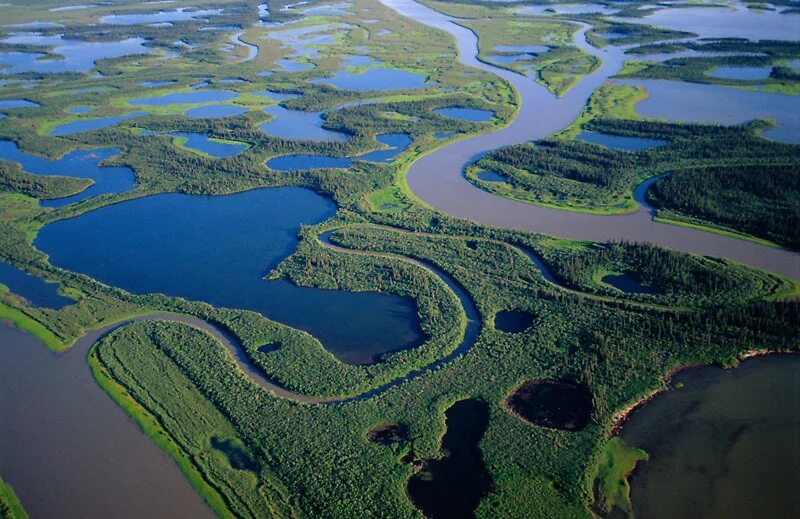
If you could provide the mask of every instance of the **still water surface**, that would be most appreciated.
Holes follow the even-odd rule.
[[[162,293],[207,302],[216,306],[254,310],[280,322],[308,331],[342,361],[357,364],[373,363],[382,354],[415,346],[422,341],[414,302],[409,299],[373,292],[349,292],[298,287],[285,280],[267,281],[262,277],[295,249],[300,225],[318,223],[333,215],[336,206],[329,200],[300,187],[256,190],[225,196],[156,195],[100,208],[72,219],[53,222],[40,231],[34,244],[49,255],[52,263],[135,293]]]

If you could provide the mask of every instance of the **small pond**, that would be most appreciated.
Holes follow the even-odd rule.
[[[434,83],[428,82],[426,74],[410,72],[405,70],[386,68],[371,68],[361,72],[354,72],[346,70],[339,70],[332,78],[319,78],[311,80],[312,83],[325,84],[331,84],[340,89],[358,91],[408,89],[414,89],[430,86]]]
[[[297,140],[308,140],[328,142],[337,141],[344,141],[350,138],[348,134],[322,128],[324,120],[321,112],[316,112],[296,110],[290,110],[279,105],[273,105],[264,108],[264,112],[275,117],[260,126],[260,129],[270,135],[286,139]]]
[[[76,302],[72,299],[58,294],[59,283],[51,283],[7,263],[0,262],[0,284],[4,285],[13,293],[25,299],[31,306],[48,308],[57,310]]]
[[[504,176],[496,172],[492,171],[484,170],[480,170],[476,175],[479,180],[486,182],[501,183],[505,183],[508,179]]]
[[[21,108],[36,107],[40,106],[39,104],[34,102],[22,99],[10,99],[6,100],[0,100],[0,109],[9,108]]]
[[[621,136],[588,131],[581,131],[577,138],[579,140],[593,144],[604,146],[608,148],[629,151],[640,151],[652,148],[667,145],[668,141],[653,139],[634,137]]]
[[[530,53],[537,54],[549,51],[549,46],[539,45],[498,45],[494,47],[494,51],[508,53]]]
[[[298,287],[286,280],[266,281],[263,276],[295,249],[300,225],[318,223],[332,216],[336,208],[331,201],[303,188],[276,188],[255,190],[224,196],[194,196],[179,194],[165,194],[136,199],[94,210],[74,218],[51,223],[40,230],[34,245],[49,255],[51,263],[138,294],[159,293],[207,302],[215,306],[254,310],[280,322],[308,331],[342,361],[355,364],[374,363],[382,354],[419,345],[423,338],[419,325],[416,306],[412,300],[384,293],[340,291]]]
[[[335,157],[320,155],[297,154],[272,158],[266,163],[270,169],[281,171],[328,168],[348,168],[355,160],[386,163],[391,161],[396,156],[406,150],[413,140],[406,134],[383,134],[376,137],[377,141],[389,147],[377,150],[355,157]]]
[[[486,56],[486,59],[495,63],[504,64],[511,64],[515,63],[519,61],[525,61],[534,59],[536,56],[535,54],[527,53],[518,53],[514,54],[491,54]]]
[[[554,4],[532,5],[523,7],[517,10],[517,14],[528,15],[567,14],[586,14],[590,13],[605,14],[612,14],[618,11],[618,9],[608,7],[601,4],[583,3],[585,4]]]
[[[138,83],[138,85],[147,88],[154,88],[171,85],[176,83],[176,80],[164,80],[162,81],[143,81]]]
[[[441,458],[425,460],[425,466],[421,471],[409,478],[407,486],[408,494],[414,505],[427,517],[435,519],[461,519],[474,517],[474,512],[483,497],[491,490],[492,482],[491,477],[485,467],[480,449],[478,445],[484,434],[488,423],[489,414],[488,405],[481,400],[470,399],[456,402],[445,412],[446,430],[441,443]]]
[[[603,276],[601,280],[603,283],[611,286],[623,292],[631,294],[659,294],[660,292],[657,287],[648,286],[642,283],[637,275],[629,273],[623,273],[621,274],[611,274]]]
[[[763,80],[769,78],[772,71],[772,67],[767,66],[765,67],[716,67],[708,73],[708,76],[716,78],[743,80]]]
[[[221,14],[223,9],[212,9],[190,10],[187,8],[179,8],[173,11],[161,11],[152,13],[134,14],[117,14],[104,16],[99,19],[101,23],[116,25],[130,25],[193,20]]]
[[[249,147],[245,143],[241,143],[210,138],[208,135],[200,133],[178,132],[161,132],[143,131],[139,134],[145,136],[151,135],[160,136],[169,136],[174,138],[183,147],[210,155],[219,158],[224,158],[237,155]]]
[[[512,411],[527,421],[537,426],[572,431],[582,430],[589,422],[593,408],[591,392],[585,386],[563,381],[551,380],[531,380],[520,385],[507,399],[506,404]]]
[[[81,200],[102,194],[128,191],[135,187],[135,177],[133,171],[126,167],[99,167],[98,162],[117,154],[119,150],[113,149],[79,150],[71,151],[58,160],[51,160],[31,155],[21,151],[14,142],[0,140],[0,158],[21,164],[24,171],[36,175],[57,175],[92,179],[94,183],[80,193],[62,198],[41,201],[41,206],[52,207],[62,207]]]
[[[534,316],[527,312],[515,310],[506,310],[496,313],[494,319],[494,327],[498,330],[508,333],[520,333],[526,331],[534,323]]]
[[[485,122],[490,120],[494,117],[495,113],[494,111],[462,107],[447,107],[435,109],[434,112],[443,116],[458,119],[479,122]]]

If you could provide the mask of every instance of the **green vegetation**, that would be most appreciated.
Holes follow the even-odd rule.
[[[788,165],[735,165],[706,168],[699,172],[688,170],[677,171],[658,180],[648,192],[648,200],[659,209],[659,216],[666,219],[683,220],[716,226],[758,237],[796,249],[800,247],[800,210],[798,206],[800,189],[800,164]]]
[[[411,196],[403,176],[410,161],[443,144],[434,133],[474,134],[507,124],[518,106],[513,90],[497,78],[456,64],[454,42],[435,31],[399,17],[373,0],[354,0],[347,15],[306,17],[289,27],[319,27],[335,41],[319,45],[312,70],[258,75],[293,52],[268,36],[281,27],[252,25],[258,2],[225,0],[192,4],[226,8],[213,25],[245,25],[244,39],[259,46],[258,58],[243,63],[243,49],[223,50],[231,31],[200,31],[200,21],[177,22],[173,27],[108,26],[98,35],[96,21],[103,14],[154,10],[132,1],[58,14],[66,26],[42,30],[97,42],[142,35],[155,54],[99,61],[99,79],[85,74],[21,75],[38,82],[33,90],[12,82],[0,88],[4,98],[29,98],[42,106],[9,110],[0,123],[0,134],[27,152],[53,158],[77,148],[116,147],[121,152],[106,163],[132,167],[138,184],[132,192],[95,197],[58,209],[41,208],[37,200],[67,195],[86,188],[86,180],[32,176],[0,161],[0,259],[60,285],[76,302],[57,311],[31,307],[9,292],[0,293],[0,314],[54,349],[65,349],[86,331],[137,315],[172,312],[195,316],[217,325],[236,339],[257,369],[296,396],[282,399],[260,388],[238,369],[230,353],[210,334],[186,324],[165,321],[132,323],[112,332],[91,350],[89,363],[98,382],[157,445],[174,458],[194,487],[222,517],[419,517],[407,494],[408,482],[424,462],[442,459],[448,410],[461,401],[485,402],[488,422],[469,452],[481,459],[491,483],[475,514],[483,517],[589,517],[593,510],[630,512],[625,476],[643,454],[610,439],[619,411],[663,386],[663,376],[679,365],[703,363],[730,364],[751,350],[800,351],[800,302],[784,299],[798,290],[795,283],[736,264],[631,244],[591,244],[490,228],[435,212]],[[389,354],[372,367],[341,364],[315,337],[254,313],[159,295],[135,295],[52,265],[32,243],[41,226],[132,198],[167,192],[214,195],[285,185],[306,187],[335,200],[339,211],[330,221],[300,230],[298,248],[267,276],[286,278],[299,285],[350,291],[378,290],[413,298],[426,341],[415,349]],[[578,123],[554,139],[502,149],[483,158],[478,166],[507,176],[510,197],[595,213],[632,210],[632,190],[641,180],[665,172],[652,193],[664,216],[720,226],[793,245],[797,223],[776,215],[797,203],[797,189],[778,192],[780,178],[797,173],[796,147],[759,139],[760,124],[730,128],[639,121],[633,108],[643,90],[606,84],[594,94]],[[560,94],[598,63],[568,44],[576,26],[559,18],[520,20],[510,7],[430,2],[433,6],[474,18],[463,23],[479,33],[483,58],[498,44],[545,44],[551,49],[532,60],[538,79]],[[572,380],[591,391],[593,409],[588,426],[578,432],[537,427],[517,418],[503,405],[512,389],[532,379]],[[148,114],[101,130],[60,137],[46,135],[56,123],[128,113],[131,99],[186,91],[205,80],[240,95],[229,102],[248,108],[244,115],[222,119],[188,119],[181,114],[189,105],[141,108]],[[427,72],[433,84],[422,89],[373,92],[343,91],[307,80],[332,74],[347,56],[365,54],[401,69]],[[294,141],[268,136],[257,127],[270,117],[261,110],[275,101],[255,94],[266,89],[302,95],[282,102],[286,108],[325,111],[325,128],[349,133],[351,140],[339,142]],[[277,172],[264,167],[270,157],[299,153],[350,156],[378,148],[376,134],[409,133],[414,143],[394,164],[356,162],[348,169]],[[204,133],[215,139],[248,144],[238,156],[218,160],[180,148],[168,138],[141,135],[137,130]],[[670,145],[633,154],[570,140],[581,127],[592,131],[667,140]],[[428,264],[442,271],[464,290],[477,309],[481,326],[458,357],[438,363],[461,346],[468,328],[464,303]],[[522,333],[504,333],[491,325],[497,311],[522,310],[535,316],[535,324]],[[433,111],[445,105],[492,109],[498,116],[487,124],[442,118]],[[4,24],[48,19],[53,1],[3,8]],[[660,291],[655,294],[626,294],[602,282],[603,276],[629,272]],[[434,365],[433,369],[377,395],[331,405],[301,404],[305,397],[355,397]],[[368,433],[381,424],[403,424],[403,438],[387,446],[368,440]],[[297,18],[297,10],[280,11],[286,0],[268,0],[276,19]],[[166,79],[176,83],[143,92],[136,81]],[[92,114],[64,116],[69,106],[93,105]],[[762,183],[742,183],[753,168],[766,172]],[[330,231],[330,242],[347,250],[326,247],[318,237]],[[634,37],[645,42],[657,34],[643,29]],[[556,282],[541,271],[534,258],[540,257]],[[281,344],[270,354],[257,351],[264,344]],[[718,210],[722,196],[732,209]],[[244,83],[221,83],[232,76]],[[690,195],[678,188],[696,186]]]
[[[628,62],[619,76],[653,79],[678,80],[750,88],[794,94],[800,93],[800,73],[785,63],[800,57],[800,44],[795,42],[777,41],[764,41],[752,42],[744,40],[722,39],[708,42],[679,42],[675,43],[642,45],[628,51],[646,60],[647,55],[682,51],[686,50],[713,53],[729,53],[734,55],[727,55],[708,57],[681,57],[659,62]],[[773,67],[766,79],[750,80],[723,78],[710,75],[718,67]]]
[[[495,15],[489,18],[459,22],[479,35],[479,58],[492,64],[512,70],[526,75],[533,71],[535,79],[557,95],[563,95],[582,78],[598,69],[600,62],[598,58],[573,45],[575,33],[580,27],[570,22],[554,20],[527,19],[512,15],[506,18]],[[547,48],[542,52],[530,53],[497,50],[503,46],[542,46]],[[492,56],[517,56],[521,54],[530,56],[508,63],[492,58]]]
[[[0,161],[0,192],[15,192],[39,199],[48,199],[66,197],[81,192],[93,183],[90,179],[71,177],[49,176],[38,176],[23,172],[17,164]]]
[[[700,308],[732,303],[745,304],[754,300],[791,295],[795,290],[795,282],[766,273],[758,272],[735,263],[698,256],[683,254],[645,244],[616,243],[610,244],[586,243],[582,248],[550,247],[552,242],[544,239],[537,247],[554,274],[563,284],[576,290],[612,296],[620,296],[619,290],[601,280],[608,274],[635,273],[642,284],[657,289],[655,294],[626,293],[627,298],[671,306]]]
[[[601,516],[612,516],[615,510],[627,516],[631,516],[633,512],[630,500],[630,488],[627,477],[634,469],[637,463],[648,459],[648,454],[640,449],[627,446],[618,438],[611,438],[602,448],[598,454],[597,464],[590,474],[590,478],[594,485],[594,507]]]
[[[648,193],[648,201],[659,209],[658,216],[663,219],[682,220],[714,226],[794,248],[798,247],[798,182],[800,171],[795,146],[761,139],[757,133],[766,126],[758,123],[736,127],[723,127],[707,125],[684,125],[617,119],[597,119],[593,112],[583,118],[583,129],[610,134],[668,141],[669,145],[636,152],[611,149],[575,140],[548,140],[503,148],[487,155],[467,170],[467,178],[478,186],[496,194],[547,206],[597,213],[620,213],[637,209],[632,193],[637,184],[650,177],[663,175]],[[505,182],[482,181],[478,175],[481,171],[492,171],[505,177]]]
[[[0,519],[27,519],[28,516],[10,485],[9,485],[0,478]]]

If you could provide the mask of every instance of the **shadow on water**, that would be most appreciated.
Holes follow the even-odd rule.
[[[537,426],[572,431],[579,431],[586,427],[590,419],[593,407],[591,393],[585,386],[563,381],[549,380],[530,380],[519,386],[507,399],[507,405],[515,413],[525,420]]]
[[[494,325],[496,329],[508,333],[521,333],[528,329],[534,322],[534,316],[527,312],[515,310],[505,310],[497,313],[494,318]]]
[[[487,405],[484,401],[476,399],[458,401],[446,411],[446,432],[442,440],[440,449],[442,458],[426,460],[424,468],[408,480],[408,494],[415,506],[422,511],[425,516],[437,519],[461,519],[474,516],[474,511],[481,500],[491,489],[492,481],[485,467],[478,445],[486,430],[489,414]]]

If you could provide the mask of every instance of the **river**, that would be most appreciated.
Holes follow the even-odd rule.
[[[484,191],[468,182],[463,175],[464,166],[474,161],[483,154],[501,147],[547,137],[572,123],[580,113],[591,95],[604,81],[618,72],[625,58],[623,49],[616,47],[594,48],[585,41],[585,33],[590,27],[584,24],[575,34],[575,45],[602,59],[602,66],[561,97],[554,96],[543,86],[520,74],[493,66],[478,60],[478,38],[472,31],[455,23],[454,19],[411,0],[379,0],[385,5],[402,15],[451,34],[456,40],[459,60],[462,64],[495,74],[510,83],[519,94],[520,106],[516,118],[507,126],[494,132],[455,141],[418,159],[408,170],[407,183],[415,196],[437,210],[492,226],[542,233],[574,239],[600,241],[623,240],[652,243],[679,251],[725,258],[800,280],[800,256],[796,253],[714,233],[654,222],[649,207],[627,215],[597,215],[547,208],[498,196]]]

